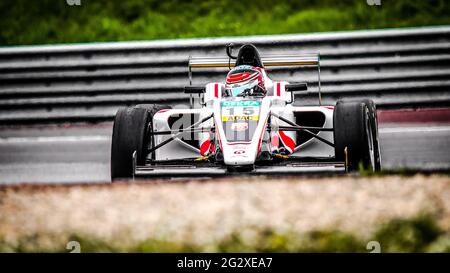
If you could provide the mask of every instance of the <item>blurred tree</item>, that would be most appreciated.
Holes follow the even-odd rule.
[[[296,33],[326,31],[433,25],[450,24],[450,1],[446,0],[383,0],[381,6],[368,6],[365,0],[281,0],[277,1],[265,0],[256,0],[249,2],[233,0],[171,0],[162,1],[154,0],[81,0],[81,6],[68,6],[65,0],[42,0],[38,1],[20,0],[1,0],[0,5],[0,45],[82,42],[160,39],[194,37]]]

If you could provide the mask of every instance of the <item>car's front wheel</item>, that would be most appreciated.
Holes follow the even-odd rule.
[[[120,108],[117,112],[114,121],[111,148],[111,177],[112,181],[122,178],[127,179],[132,178],[133,174],[133,154],[136,150],[136,161],[138,164],[145,163],[146,153],[147,125],[148,127],[148,113],[146,109],[131,107],[126,108]]]
[[[151,104],[141,104],[133,107],[121,108],[117,111],[114,121],[112,137],[111,152],[111,177],[112,181],[122,178],[127,179],[132,178],[133,174],[133,153],[136,152],[136,164],[141,165],[145,164],[148,154],[148,149],[153,145],[152,128],[153,116],[159,111],[163,109],[170,109],[170,106]]]

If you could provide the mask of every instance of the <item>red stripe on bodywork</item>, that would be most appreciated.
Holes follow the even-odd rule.
[[[200,152],[203,157],[210,149],[211,143],[209,139],[208,139],[202,143],[200,147]]]
[[[295,149],[295,142],[287,135],[282,131],[279,131],[279,134],[281,139],[283,143],[287,148],[291,150],[290,152],[292,153]]]
[[[216,83],[214,87],[214,95],[217,99],[218,97],[218,86],[219,88],[218,83]]]

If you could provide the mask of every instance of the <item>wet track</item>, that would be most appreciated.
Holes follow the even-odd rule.
[[[111,129],[111,124],[103,124],[95,126],[72,126],[68,128],[54,127],[7,129],[0,130],[0,183],[18,183],[22,182],[41,183],[47,182],[54,183],[72,183],[76,182],[99,183],[108,183],[110,179],[109,172],[110,141]],[[383,169],[410,168],[424,170],[435,170],[450,169],[450,125],[428,125],[424,124],[412,125],[380,125],[380,133],[382,156],[382,165]]]

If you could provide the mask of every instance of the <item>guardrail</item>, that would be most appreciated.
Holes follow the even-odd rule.
[[[231,42],[235,44],[252,43],[258,47],[263,55],[277,53],[293,54],[313,52],[321,52],[321,64],[322,96],[325,103],[333,104],[338,99],[367,97],[373,99],[380,108],[429,105],[450,106],[450,26],[419,28],[307,34],[197,39],[62,45],[6,47],[0,49],[0,123],[94,121],[111,120],[119,106],[143,103],[188,104],[188,95],[183,94],[183,87],[189,84],[187,63],[189,56],[202,56],[225,57],[225,45]],[[274,69],[268,72],[273,78],[308,82],[311,91],[295,100],[300,104],[311,104],[317,101],[317,78],[314,69],[305,68],[301,70]],[[225,69],[201,69],[194,72],[194,85],[224,79]]]

